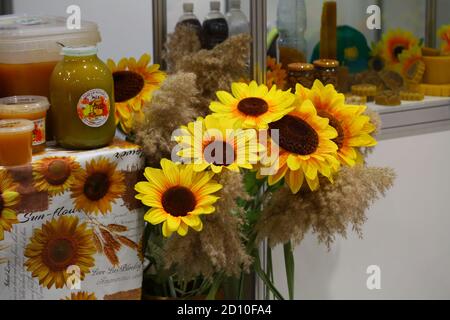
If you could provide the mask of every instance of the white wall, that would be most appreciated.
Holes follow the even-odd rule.
[[[318,245],[315,237],[309,235],[301,245],[296,248],[296,285],[295,292],[298,299],[450,299],[450,165],[450,131],[382,141],[369,161],[372,166],[389,166],[395,169],[398,175],[395,185],[382,200],[377,202],[368,213],[369,218],[364,227],[364,239],[360,239],[349,230],[349,239],[338,239],[329,253],[324,245]],[[378,265],[381,269],[381,290],[369,291],[366,286],[367,275],[366,270],[369,265]],[[279,286],[287,297],[282,249],[278,248],[274,257],[276,273],[275,277]]]

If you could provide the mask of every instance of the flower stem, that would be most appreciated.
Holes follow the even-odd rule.
[[[286,276],[288,285],[289,295],[289,299],[292,300],[294,299],[294,284],[295,268],[295,263],[292,245],[291,241],[288,241],[288,242],[284,244],[284,254],[285,264]]]

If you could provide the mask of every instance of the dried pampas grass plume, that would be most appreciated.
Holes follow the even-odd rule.
[[[361,228],[366,219],[365,213],[371,204],[386,192],[393,184],[395,177],[394,171],[389,168],[379,168],[357,166],[353,168],[342,168],[334,184],[321,182],[321,187],[318,192],[300,193],[294,196],[287,187],[282,189],[275,193],[268,203],[256,228],[259,242],[267,237],[271,246],[288,242],[290,239],[298,244],[309,230],[317,234],[319,242],[325,243],[329,248],[337,234],[346,237],[347,228],[352,225],[354,230],[361,236]]]
[[[181,60],[185,56],[198,52],[201,48],[201,44],[199,39],[193,28],[187,25],[181,25],[176,28],[175,32],[168,36],[168,40],[165,46],[164,58],[167,64],[167,71],[170,73],[174,73],[177,62]]]
[[[183,238],[175,235],[167,241],[165,248],[166,268],[174,267],[178,275],[184,279],[190,279],[196,276],[201,275],[205,277],[211,277],[217,272],[224,272],[229,276],[238,276],[242,270],[247,271],[252,261],[250,257],[246,254],[245,249],[242,243],[242,236],[240,229],[243,222],[239,209],[236,203],[236,199],[246,197],[241,175],[236,173],[229,172],[225,172],[217,179],[224,187],[219,194],[220,198],[216,205],[216,212],[210,215],[202,217],[204,227],[201,232],[189,232],[187,236]]]
[[[176,143],[171,140],[172,133],[182,125],[191,122],[197,117],[197,113],[193,107],[198,103],[198,91],[196,87],[196,78],[195,74],[189,73],[178,73],[168,77],[164,82],[161,88],[155,92],[150,105],[145,107],[145,118],[143,123],[138,124],[136,131],[136,143],[142,146],[148,160],[148,164],[154,167],[159,167],[160,160],[163,158],[171,159],[171,153]]]
[[[375,130],[371,135],[375,138],[377,137],[380,132],[382,127],[382,123],[380,115],[375,111],[369,108],[367,108],[365,112],[365,116],[366,115],[370,118],[370,122],[374,125],[376,129]],[[369,148],[360,148],[360,150],[364,158],[368,158],[366,157],[373,152],[375,148],[371,147],[367,147]]]
[[[170,37],[167,46],[171,55],[167,56],[168,67],[171,72],[187,72],[197,74],[197,87],[200,92],[201,101],[199,115],[204,116],[209,113],[209,105],[211,100],[216,100],[216,92],[222,90],[229,91],[232,82],[238,81],[244,78],[248,78],[248,63],[250,55],[250,35],[244,34],[231,37],[211,50],[201,50],[196,52],[179,39],[183,37],[190,37],[195,36],[194,31],[184,28],[180,28]]]

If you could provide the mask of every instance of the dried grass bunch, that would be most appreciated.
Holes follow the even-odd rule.
[[[354,231],[361,235],[361,228],[366,219],[366,211],[372,203],[383,195],[392,186],[395,179],[395,172],[389,168],[364,167],[359,165],[352,168],[342,168],[333,184],[324,182],[319,190],[315,192],[302,192],[296,195],[292,194],[288,188],[284,187],[273,195],[267,203],[260,220],[256,227],[259,239],[268,238],[270,246],[286,243],[291,240],[298,243],[302,240],[307,232],[311,231],[317,235],[319,242],[324,243],[329,247],[335,239],[336,235],[346,236],[348,227],[352,226]]]

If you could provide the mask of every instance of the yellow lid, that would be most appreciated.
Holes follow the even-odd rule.
[[[26,114],[43,112],[48,110],[50,105],[48,100],[46,97],[38,96],[11,96],[13,97],[0,98],[0,113],[5,114],[17,114],[19,118],[21,115]]]
[[[27,132],[32,132],[34,129],[34,124],[32,121],[23,119],[10,119],[6,120],[0,120],[0,134],[14,133]]]

